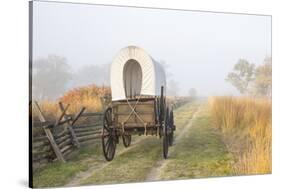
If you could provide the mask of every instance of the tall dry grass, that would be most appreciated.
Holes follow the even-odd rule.
[[[236,159],[233,169],[234,173],[239,174],[260,174],[271,173],[272,161],[271,157],[272,149],[271,141],[272,137],[272,112],[271,110],[272,104],[270,99],[256,99],[248,97],[209,97],[209,104],[211,115],[213,122],[213,126],[217,128],[222,132],[224,140],[228,148],[234,155]]]
[[[99,87],[95,85],[91,85],[89,86],[76,88],[67,92],[58,100],[62,102],[63,103],[72,105],[69,108],[69,112],[73,112],[73,113],[77,112],[81,109],[82,105],[84,108],[85,106],[87,111],[92,112],[98,112],[102,111],[103,105],[103,97],[108,96],[109,96],[111,92],[109,87]]]
[[[66,92],[66,93],[55,101],[43,101],[39,102],[39,105],[44,115],[47,119],[47,120],[51,120],[54,119],[59,116],[61,112],[58,105],[58,102],[62,102],[65,105],[69,104],[70,105],[67,111],[67,113],[74,114],[78,112],[82,107],[85,107],[87,112],[98,112],[102,111],[103,107],[107,102],[103,102],[103,97],[108,96],[110,96],[110,88],[108,87],[101,87],[94,85],[91,85],[83,87],[75,88]]]

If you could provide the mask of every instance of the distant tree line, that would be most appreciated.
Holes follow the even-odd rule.
[[[235,65],[232,72],[229,73],[226,78],[226,81],[231,83],[241,94],[245,95],[262,96],[266,96],[271,97],[272,85],[272,61],[271,57],[266,57],[261,65],[257,66],[255,66],[255,64],[250,63],[246,60],[244,59],[240,59]]]
[[[52,98],[57,97],[63,92],[64,92],[69,82],[73,77],[70,66],[67,63],[65,58],[54,55],[51,55],[46,58],[40,58],[34,61],[32,65],[32,91],[33,99],[39,100],[43,100],[52,99]]]
[[[55,55],[50,55],[45,58],[39,58],[35,60],[32,65],[32,95],[33,99],[40,100],[53,100],[59,97],[67,90],[74,87],[83,86],[92,84],[101,85],[109,85],[109,64],[99,65],[87,65],[82,67],[76,71],[73,71],[71,67],[67,62],[67,59],[63,57]]]

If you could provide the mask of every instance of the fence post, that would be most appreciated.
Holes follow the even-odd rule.
[[[72,123],[71,125],[68,121],[67,123],[67,127],[72,137],[73,142],[77,148],[80,148],[80,144],[74,131],[72,127]],[[59,105],[61,112],[65,112],[65,109],[61,101],[60,103],[59,101]],[[67,120],[67,118],[65,114],[64,113],[63,119],[66,120]]]
[[[52,147],[52,148],[58,159],[59,160],[64,163],[65,163],[65,160],[58,146],[55,141],[53,136],[49,128],[46,127],[46,125],[44,125],[43,128],[46,135]],[[37,102],[35,100],[35,105],[37,109],[38,114],[40,122],[43,123],[47,122],[46,121],[45,117],[44,117],[42,112]]]

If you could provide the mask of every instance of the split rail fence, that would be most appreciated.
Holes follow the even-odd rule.
[[[81,110],[75,115],[66,113],[69,105],[65,106],[60,102],[59,107],[61,111],[60,115],[55,121],[51,122],[46,119],[37,102],[34,102],[33,104],[40,122],[33,123],[32,126],[34,130],[39,129],[43,130],[40,135],[32,135],[32,160],[34,169],[43,166],[48,163],[55,161],[66,162],[68,155],[72,153],[75,149],[79,149],[83,145],[92,144],[98,142],[100,139],[101,130],[102,126],[102,113],[84,113],[85,108],[81,108]],[[86,124],[79,123],[79,119],[83,118],[90,119],[92,120]]]

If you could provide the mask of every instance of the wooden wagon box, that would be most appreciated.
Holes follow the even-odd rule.
[[[144,127],[144,125],[148,126],[155,126],[156,122],[155,110],[156,102],[154,98],[149,98],[151,99],[144,99],[137,101],[138,100],[124,101],[120,101],[112,102],[113,113],[114,117],[113,116],[113,121],[115,125],[129,127]]]

